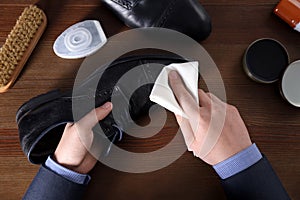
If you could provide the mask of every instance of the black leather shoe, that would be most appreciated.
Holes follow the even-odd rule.
[[[156,56],[139,56],[122,58],[115,61],[103,72],[103,68],[100,68],[92,74],[78,87],[73,91],[62,93],[58,90],[52,91],[34,98],[22,105],[17,112],[16,116],[19,132],[20,142],[23,150],[30,162],[37,164],[43,163],[49,155],[53,154],[58,144],[64,129],[66,123],[76,121],[73,116],[72,103],[84,103],[91,97],[96,104],[86,105],[81,112],[79,118],[87,113],[95,107],[99,106],[106,102],[111,100],[113,94],[118,103],[113,105],[113,111],[118,114],[117,121],[111,113],[103,120],[99,123],[105,135],[113,142],[121,137],[123,131],[133,122],[132,119],[136,119],[143,115],[147,115],[150,107],[154,104],[149,99],[150,92],[157,77],[164,65],[186,62],[187,61],[177,56]],[[138,85],[145,80],[149,80],[149,84],[144,85],[139,88],[130,96],[130,92],[128,92],[128,85],[116,84],[126,72],[138,66],[138,75],[131,80],[129,84]],[[92,86],[94,81],[97,81],[95,90]],[[159,63],[159,65],[148,65],[151,63]],[[76,93],[76,96],[72,96],[72,93]],[[129,109],[126,105],[129,101]],[[101,74],[102,74],[99,83],[98,81]]]
[[[183,33],[197,40],[203,40],[208,37],[211,31],[211,20],[205,9],[200,5],[199,0],[102,0],[102,2],[106,4],[126,25],[133,28],[144,27],[161,27],[175,30]]]

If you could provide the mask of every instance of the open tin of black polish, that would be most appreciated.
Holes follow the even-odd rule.
[[[263,38],[257,40],[250,44],[245,53],[243,59],[243,66],[244,70],[249,77],[253,80],[260,83],[273,83],[281,79],[282,74],[286,68],[289,64],[289,56],[285,47],[281,43],[276,40],[269,38]]]

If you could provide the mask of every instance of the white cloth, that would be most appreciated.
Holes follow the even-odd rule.
[[[198,99],[198,62],[186,62],[188,63],[176,64],[172,64],[165,66],[159,75],[155,82],[154,86],[150,95],[150,100],[160,105],[170,111],[174,113],[183,117],[188,118],[178,103],[174,94],[169,84],[168,77],[169,72],[173,70],[177,71],[180,76],[181,76],[184,83],[187,89],[195,100],[196,102],[200,101]]]

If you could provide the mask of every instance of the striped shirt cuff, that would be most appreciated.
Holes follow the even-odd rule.
[[[262,156],[259,150],[256,145],[257,144],[252,144],[252,145],[238,153],[227,159],[213,166],[214,169],[220,177],[221,179],[225,179],[230,177],[244,170],[253,165],[257,162],[262,158]]]
[[[91,179],[91,178],[89,175],[85,174],[81,174],[73,171],[62,166],[57,163],[49,156],[45,163],[45,165],[46,167],[59,175],[60,175],[68,180],[73,182],[79,184],[87,185]]]

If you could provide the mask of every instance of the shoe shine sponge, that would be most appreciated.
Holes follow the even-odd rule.
[[[18,76],[33,50],[45,29],[46,28],[47,20],[46,16],[43,11],[36,6],[32,5],[26,8],[25,8],[7,38],[4,44],[0,49],[0,93],[6,92],[8,88],[11,87]]]

